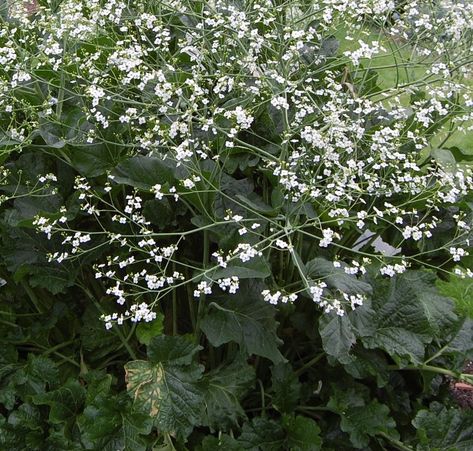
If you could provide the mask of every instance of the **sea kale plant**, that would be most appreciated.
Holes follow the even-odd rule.
[[[469,449],[473,440],[473,377],[467,363],[473,356],[473,258],[471,254],[473,235],[473,4],[465,0],[28,0],[2,3],[0,37],[1,256],[0,327],[0,448],[14,450],[85,450],[412,450]]]

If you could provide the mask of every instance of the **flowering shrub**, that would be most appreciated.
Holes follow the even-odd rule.
[[[384,449],[383,442],[396,449],[434,449],[447,435],[453,448],[472,438],[472,426],[459,439],[453,429],[471,423],[470,414],[447,404],[442,375],[472,383],[461,367],[472,354],[473,323],[448,297],[471,279],[472,189],[471,149],[449,145],[453,140],[467,142],[473,127],[472,40],[473,5],[462,1],[323,0],[107,1],[55,1],[13,3],[3,10],[0,37],[0,141],[2,148],[2,257],[8,354],[0,369],[0,443],[12,449],[175,449]],[[36,311],[23,312],[8,299],[23,295]],[[35,323],[25,315],[51,316],[52,320],[31,335]],[[64,376],[56,373],[59,364],[71,366]],[[445,418],[440,437],[436,422],[438,415]],[[73,357],[56,352],[64,346]],[[49,354],[64,360],[50,362]]]

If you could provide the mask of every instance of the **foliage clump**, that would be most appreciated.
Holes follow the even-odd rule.
[[[469,412],[456,407],[443,376],[468,385],[472,375],[461,373],[465,361],[471,358],[473,330],[464,287],[471,277],[472,171],[469,145],[451,146],[471,139],[473,6],[460,0],[426,1],[273,0],[153,1],[41,1],[12,3],[1,10],[0,49],[0,103],[2,274],[0,330],[6,351],[0,362],[0,444],[9,449],[384,449],[385,445],[402,450],[465,446],[473,433],[468,427],[456,435],[456,424],[468,425]],[[443,435],[434,424],[438,417],[453,419]]]

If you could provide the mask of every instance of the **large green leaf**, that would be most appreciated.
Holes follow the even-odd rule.
[[[255,383],[255,372],[254,368],[246,363],[245,359],[238,358],[229,365],[214,370],[205,375],[203,379],[205,394],[206,418],[206,424],[215,430],[225,430],[238,426],[238,419],[245,418],[245,414],[240,404],[242,398]]]
[[[97,177],[112,169],[120,160],[122,149],[118,146],[112,144],[108,145],[100,143],[98,144],[92,144],[67,148],[69,155],[71,166],[85,177]]]
[[[400,437],[396,430],[396,423],[390,416],[389,408],[385,405],[381,404],[376,400],[367,401],[368,395],[366,388],[359,384],[347,389],[332,384],[333,393],[327,406],[333,411],[339,414],[341,419],[340,426],[341,430],[349,434],[351,442],[355,448],[363,448],[369,445],[370,438],[382,433],[387,435],[397,440]]]
[[[0,449],[16,451],[30,449],[39,450],[44,444],[44,425],[41,420],[39,409],[35,406],[26,403],[21,405],[8,416],[8,421],[0,415]]]
[[[109,396],[99,395],[93,400],[92,404],[86,407],[83,413],[79,418],[78,422],[82,435],[81,439],[84,444],[86,449],[95,450],[111,451],[122,450],[144,451],[147,449],[146,442],[143,436],[151,433],[152,423],[152,419],[146,413],[134,411],[131,406],[131,402],[124,396]]]
[[[217,267],[214,272],[209,272],[208,276],[215,280],[222,278],[226,278],[234,276],[238,277],[240,279],[263,279],[271,275],[271,270],[267,262],[263,257],[256,256],[247,262],[242,262],[239,259],[228,263],[227,268]]]
[[[277,323],[274,318],[275,314],[274,307],[265,302],[261,296],[261,285],[253,280],[241,285],[237,294],[223,297],[214,297],[215,301],[210,303],[208,312],[202,320],[201,327],[212,345],[217,346],[233,341],[239,344],[242,350],[247,353],[263,356],[277,363],[285,360],[278,348],[281,341],[276,334]]]
[[[163,334],[164,327],[163,323],[164,319],[164,315],[157,311],[157,315],[156,319],[150,322],[145,322],[139,323],[136,329],[136,335],[140,343],[148,345],[153,337]]]
[[[242,445],[242,449],[255,451],[259,450],[264,451],[279,451],[286,448],[284,446],[286,439],[286,433],[283,427],[278,423],[276,421],[261,417],[256,417],[249,423],[245,423],[243,426],[242,433],[237,441]]]
[[[55,363],[50,359],[46,357],[29,354],[26,363],[17,371],[11,376],[10,384],[16,388],[17,396],[24,400],[29,396],[41,394],[45,392],[47,387],[51,388],[57,384],[59,377],[58,369]]]
[[[40,115],[39,120],[39,133],[42,138],[46,144],[50,147],[57,148],[62,148],[66,145],[63,131],[60,123],[51,121],[50,119],[43,115]]]
[[[245,423],[238,441],[241,445],[240,449],[256,451],[277,451],[281,450],[304,451],[317,451],[321,449],[322,440],[319,435],[320,429],[316,422],[303,416],[283,415],[281,423],[262,417],[256,417],[249,423]]]
[[[431,274],[419,271],[409,271],[391,280],[388,288],[383,292],[378,292],[374,304],[374,312],[370,314],[370,329],[362,339],[365,347],[372,349],[379,348],[383,349],[399,363],[408,361],[417,364],[422,362],[425,352],[425,346],[435,338],[441,338],[455,325],[458,319],[453,310],[453,305],[451,300],[438,294],[433,283],[434,279]]]
[[[49,421],[56,424],[72,419],[81,411],[85,398],[85,389],[76,379],[68,379],[62,386],[55,390],[40,394],[33,397],[34,404],[39,405],[46,405],[50,406]]]
[[[283,418],[283,424],[287,432],[287,442],[286,449],[289,449],[293,451],[317,451],[322,449],[322,441],[320,434],[321,430],[317,423],[312,419],[298,415],[299,416],[285,415]]]
[[[133,186],[139,188],[147,190],[157,184],[163,185],[166,183],[172,184],[174,180],[174,168],[175,164],[168,160],[164,160],[158,157],[136,156],[125,161],[115,168],[112,174],[116,182]]]
[[[340,263],[341,267],[335,267],[332,262],[322,258],[315,258],[306,263],[305,268],[308,277],[314,279],[322,279],[330,288],[337,289],[349,294],[369,294],[372,292],[372,288],[370,284],[357,278],[356,276],[346,273],[344,269],[347,265],[342,262]]]
[[[272,393],[272,406],[280,412],[283,413],[292,413],[300,400],[301,392],[301,384],[290,363],[280,363],[273,366],[271,370],[272,376],[272,385],[271,389]]]
[[[151,340],[148,350],[149,361],[139,360],[128,362],[125,366],[127,389],[133,398],[135,406],[155,419],[156,425],[160,430],[182,438],[188,437],[195,425],[202,424],[204,405],[204,392],[200,383],[202,376],[203,367],[193,362],[193,357],[200,348],[182,337],[157,336]]]
[[[417,435],[419,442],[416,449],[419,451],[471,451],[473,448],[473,412],[456,408],[448,408],[434,401],[431,405],[429,410],[420,410],[416,416],[412,423],[417,430]]]
[[[356,340],[352,324],[347,316],[339,316],[333,313],[322,315],[319,320],[319,332],[321,337],[324,350],[327,354],[335,358],[341,363],[345,364],[351,362],[352,358],[350,355],[350,351]]]

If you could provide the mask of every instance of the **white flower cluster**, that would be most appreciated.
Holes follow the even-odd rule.
[[[30,86],[32,71],[63,70],[67,96],[80,99],[80,129],[84,155],[103,147],[112,161],[132,155],[153,156],[175,164],[176,186],[158,177],[146,189],[127,187],[117,194],[112,174],[104,185],[98,178],[77,177],[74,187],[78,197],[78,212],[62,208],[59,215],[39,214],[32,224],[49,238],[57,233],[64,248],[48,257],[57,264],[91,250],[106,251],[104,259],[95,269],[97,278],[111,284],[107,292],[123,304],[136,295],[153,293],[156,302],[177,286],[197,283],[193,296],[210,295],[215,284],[228,293],[236,293],[240,282],[236,275],[211,280],[211,270],[231,267],[231,262],[246,263],[264,255],[271,265],[284,265],[309,248],[329,257],[345,252],[343,271],[350,276],[359,277],[367,271],[361,257],[370,252],[381,263],[379,273],[391,277],[406,271],[411,259],[406,257],[393,263],[385,251],[372,246],[374,240],[390,235],[395,253],[405,245],[420,249],[414,258],[420,261],[427,241],[442,232],[444,209],[454,207],[473,190],[472,168],[430,152],[429,135],[446,120],[465,131],[473,117],[473,96],[465,77],[471,75],[471,40],[466,39],[473,30],[473,3],[459,0],[408,1],[402,11],[395,0],[320,0],[306,12],[307,2],[231,2],[224,0],[201,2],[198,13],[193,0],[162,1],[157,9],[144,0],[134,2],[87,0],[64,0],[56,14],[41,6],[33,18],[23,12],[19,15],[21,28],[13,21],[0,30],[0,63],[5,74],[0,84],[0,106],[11,125],[3,132],[22,147],[37,138],[38,123],[46,118],[60,121],[65,101],[57,86],[51,85],[45,98],[23,109],[26,119],[17,114],[20,105],[14,94],[19,86]],[[361,294],[332,293],[323,280],[313,281],[308,288],[313,301],[325,311],[340,314],[363,303]],[[201,266],[186,258],[184,241],[201,233],[213,234],[218,227],[241,240],[222,249],[208,248]],[[195,222],[181,230],[172,228],[166,231],[151,220],[153,205],[168,205],[168,199],[174,199],[173,208],[195,212]],[[471,230],[471,221],[460,209],[452,218],[459,233],[443,250],[456,263],[469,252],[460,245]],[[106,318],[107,327],[128,317],[135,321],[151,319],[152,304],[136,304],[124,314]],[[382,76],[389,48],[410,75],[407,81]],[[279,291],[263,290],[263,299],[273,304],[295,301],[297,294],[284,294],[284,283]],[[85,216],[98,226],[89,232],[74,229],[71,220]],[[274,204],[273,211],[238,194],[254,190],[266,204]],[[54,173],[37,178],[44,186],[59,183]],[[18,60],[31,47],[38,51],[20,65]],[[346,38],[341,51],[335,38],[343,28]],[[374,26],[384,29],[375,40],[370,37]],[[245,186],[238,177],[251,173]],[[372,229],[379,235],[365,237],[364,233]],[[274,253],[283,258],[275,263]],[[180,218],[171,227],[180,227]],[[335,258],[334,267],[343,267]]]
[[[289,294],[282,294],[279,290],[273,293],[270,292],[270,290],[264,290],[260,293],[265,301],[271,304],[276,305],[279,303],[283,303],[284,304],[290,302],[290,303],[294,302],[297,298],[297,294],[293,293]]]

